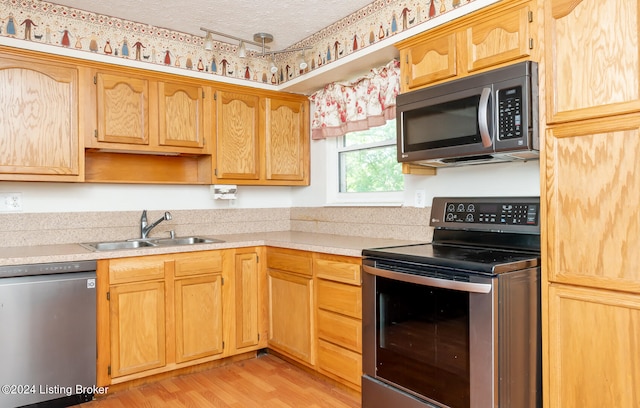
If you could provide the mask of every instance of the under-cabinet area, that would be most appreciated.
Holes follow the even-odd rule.
[[[11,141],[0,146],[0,180],[207,185],[218,182],[246,185],[309,185],[309,102],[306,96],[234,85],[196,78],[0,46],[0,78],[5,85],[3,99],[12,102],[0,105],[0,115],[7,119],[3,132]]]
[[[170,372],[178,373],[195,366],[205,367],[209,364],[227,357],[252,358],[258,350],[268,348],[284,359],[312,370],[351,390],[360,391],[362,334],[361,323],[360,258],[275,247],[260,246],[97,260],[97,339],[98,345],[97,386],[110,386],[150,380]]]

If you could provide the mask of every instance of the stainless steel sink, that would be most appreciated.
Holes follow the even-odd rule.
[[[177,237],[175,238],[157,239],[151,241],[160,246],[188,245],[203,243],[210,243],[223,242],[220,240],[212,239],[200,237],[196,237],[192,236],[193,237]]]
[[[132,249],[148,247],[171,246],[177,246],[223,242],[222,240],[193,236],[186,237],[163,238],[153,239],[135,239],[119,241],[81,243],[80,245],[88,249],[95,251],[109,251],[127,249]]]

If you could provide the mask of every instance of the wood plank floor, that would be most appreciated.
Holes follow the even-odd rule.
[[[354,393],[348,392],[302,370],[272,355],[266,354],[258,357],[205,371],[162,380],[132,389],[119,391],[95,401],[79,405],[76,408],[118,408],[159,407],[228,408],[359,408],[361,404],[358,396]]]

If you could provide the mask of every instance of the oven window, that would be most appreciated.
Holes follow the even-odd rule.
[[[455,408],[466,408],[470,407],[469,318],[469,293],[465,292],[429,287],[377,277],[377,326],[376,365],[378,378],[393,383],[431,400]]]

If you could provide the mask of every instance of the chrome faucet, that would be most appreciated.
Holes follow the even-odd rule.
[[[146,239],[151,230],[157,226],[161,222],[166,220],[167,221],[172,219],[170,212],[165,212],[163,217],[162,217],[153,223],[149,225],[147,223],[147,211],[143,210],[140,221],[141,239]]]

